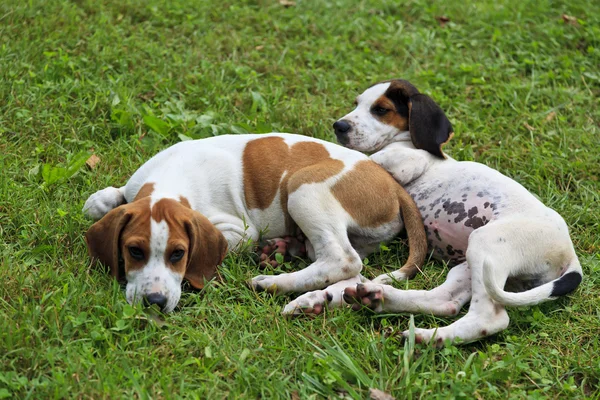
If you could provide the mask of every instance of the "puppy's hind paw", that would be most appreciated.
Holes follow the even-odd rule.
[[[383,304],[383,289],[381,285],[369,282],[367,283],[360,283],[355,286],[357,287],[349,287],[344,290],[343,298],[345,302],[352,305],[352,309],[356,311],[364,307],[366,307],[376,312],[381,312],[383,309],[382,302]]]

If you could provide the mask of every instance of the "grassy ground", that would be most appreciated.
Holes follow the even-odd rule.
[[[5,0],[0,3],[0,171],[0,398],[129,397],[265,398],[368,397],[368,387],[380,388],[400,398],[568,398],[600,396],[600,290],[600,182],[600,3],[586,0],[457,1],[431,2],[422,0],[304,1],[285,8],[279,1],[109,0]],[[537,307],[510,310],[511,326],[503,333],[478,343],[436,350],[402,343],[397,335],[409,325],[409,316],[374,315],[338,310],[313,319],[285,320],[278,314],[288,299],[253,293],[243,283],[259,271],[249,254],[229,255],[221,272],[224,281],[212,284],[202,293],[184,293],[181,309],[162,322],[128,305],[116,282],[90,267],[82,235],[90,224],[79,212],[87,195],[108,185],[121,185],[140,164],[158,150],[185,137],[201,137],[231,132],[289,131],[333,140],[330,124],[350,109],[354,96],[371,83],[394,77],[405,77],[445,108],[458,134],[448,148],[456,159],[482,161],[516,179],[565,217],[587,277],[573,296]],[[407,256],[404,243],[397,243],[369,260],[368,276],[397,265]],[[431,287],[443,281],[447,268],[431,262],[410,287]],[[449,320],[416,314],[415,325],[428,327],[449,324]],[[93,171],[81,165],[91,152],[102,160]]]

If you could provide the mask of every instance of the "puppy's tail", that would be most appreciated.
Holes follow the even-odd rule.
[[[401,215],[403,219],[409,242],[409,255],[407,261],[398,272],[402,273],[408,279],[413,278],[423,264],[426,256],[428,247],[422,217],[416,204],[412,198],[401,186],[398,190],[398,197],[400,204]]]
[[[484,262],[484,273],[483,278],[486,290],[492,299],[501,304],[507,306],[528,306],[555,299],[560,296],[563,296],[572,292],[577,288],[582,280],[583,275],[581,265],[575,255],[571,260],[567,269],[560,277],[544,284],[526,291],[514,293],[505,291],[497,283],[496,278],[490,262]]]

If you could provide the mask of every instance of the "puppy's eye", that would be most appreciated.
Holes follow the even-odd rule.
[[[377,106],[376,106],[371,109],[371,112],[377,115],[381,116],[386,114],[389,110],[385,108]]]
[[[130,254],[133,259],[138,260],[142,260],[144,259],[144,255],[143,250],[137,247],[132,246],[128,248]]]
[[[183,257],[186,251],[179,249],[173,252],[170,257],[170,262],[174,263],[180,261]]]

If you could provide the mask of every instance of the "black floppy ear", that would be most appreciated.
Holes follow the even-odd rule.
[[[417,94],[409,98],[409,129],[412,141],[416,148],[425,150],[434,155],[441,158],[446,158],[441,148],[453,137],[453,127],[443,111],[429,96],[422,94]]]

